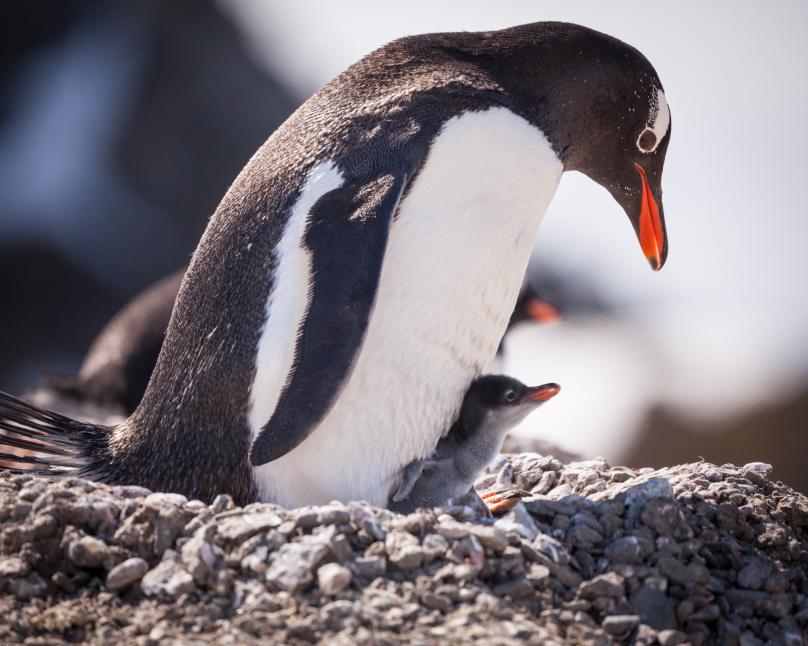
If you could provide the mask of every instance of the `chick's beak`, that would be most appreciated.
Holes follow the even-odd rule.
[[[553,383],[549,383],[538,386],[528,388],[523,398],[523,401],[543,402],[552,398],[560,392],[560,385]]]
[[[635,167],[642,180],[642,193],[639,218],[638,237],[643,253],[654,271],[660,270],[664,264],[666,248],[666,234],[657,202],[649,185],[646,173],[642,166],[636,163]]]

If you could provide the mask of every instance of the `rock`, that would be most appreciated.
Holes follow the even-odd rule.
[[[390,563],[401,570],[410,570],[421,566],[424,560],[424,552],[417,538],[407,532],[399,530],[395,530],[387,533],[385,541],[385,550],[388,556]]]
[[[231,496],[227,494],[218,494],[210,506],[214,513],[219,513],[233,509],[235,506]]]
[[[329,563],[318,568],[317,573],[317,578],[319,589],[325,594],[332,595],[344,590],[350,585],[352,577],[351,571],[348,568],[336,563]]]
[[[641,586],[628,597],[631,608],[640,615],[642,622],[658,630],[671,629],[676,627],[677,623],[672,599],[660,590],[645,586]]]
[[[351,522],[358,527],[365,530],[373,537],[378,540],[384,540],[387,532],[382,528],[375,515],[368,507],[360,503],[354,502],[350,502],[347,507]]]
[[[68,546],[67,554],[71,562],[78,567],[85,568],[96,568],[101,566],[107,557],[109,552],[109,547],[103,541],[91,536],[84,536],[79,539],[72,541]]]
[[[274,587],[290,592],[302,589],[309,585],[314,579],[313,571],[328,554],[328,548],[325,544],[311,543],[287,543],[271,556],[271,563],[265,574],[266,581]]]
[[[579,587],[578,593],[581,598],[588,599],[595,599],[601,597],[620,597],[625,593],[624,578],[614,572],[608,572],[583,582]]]
[[[773,470],[773,468],[771,464],[760,462],[751,462],[740,468],[742,476],[757,483],[761,483],[769,477]]]
[[[27,601],[31,599],[45,596],[48,588],[47,582],[36,572],[32,572],[22,578],[16,578],[6,582],[9,591],[20,600]]]
[[[126,560],[113,567],[109,572],[106,579],[106,585],[108,589],[116,591],[121,590],[141,580],[148,570],[148,563],[143,559],[138,557],[134,557]]]
[[[445,554],[449,547],[449,543],[446,538],[439,534],[427,534],[424,538],[421,547],[424,557],[424,563],[429,563]]]
[[[693,533],[678,503],[670,498],[655,497],[648,500],[641,512],[641,519],[644,524],[651,527],[658,535],[670,537],[678,541],[684,540],[691,537]]]
[[[191,574],[186,571],[179,563],[169,560],[164,560],[144,575],[141,581],[141,590],[148,596],[165,596],[175,598],[184,593],[189,592],[195,589],[194,580]]]
[[[209,523],[196,531],[191,539],[181,547],[182,562],[197,584],[202,585],[208,582],[212,575],[219,557],[212,541],[217,529],[215,523]]]
[[[0,577],[5,578],[11,578],[22,577],[26,575],[30,572],[30,564],[21,558],[16,556],[12,556],[0,559]]]
[[[688,639],[687,635],[679,630],[671,629],[667,629],[658,632],[657,638],[661,646],[678,646],[685,643]]]
[[[673,498],[673,489],[669,479],[662,477],[652,477],[644,481],[637,483],[633,480],[631,486],[627,489],[625,497],[625,504],[628,509],[629,514],[638,517],[649,500],[653,498]]]
[[[661,556],[657,562],[657,566],[661,574],[671,580],[680,584],[695,583],[703,585],[708,585],[710,577],[707,568],[697,563],[686,565],[680,561],[670,556]]]
[[[773,566],[761,559],[755,558],[745,565],[738,574],[737,579],[738,586],[749,590],[758,590],[762,589],[768,578],[773,571]]]
[[[281,517],[273,513],[259,513],[257,514],[246,514],[230,517],[223,520],[218,524],[217,531],[217,535],[225,541],[232,542],[242,542],[256,534],[279,526],[284,521]]]
[[[645,557],[650,554],[653,549],[652,544],[650,547],[636,536],[624,536],[614,541],[607,546],[605,551],[605,555],[611,562],[615,563],[638,564],[642,563]]]
[[[328,505],[322,506],[317,510],[317,523],[323,525],[336,525],[349,522],[350,516],[348,509],[344,504],[337,502],[333,502]]]
[[[508,540],[503,530],[495,526],[484,526],[472,524],[469,529],[470,532],[485,548],[496,551],[503,551],[508,545]]]
[[[540,531],[533,518],[527,510],[524,504],[520,503],[512,510],[496,520],[495,527],[506,533],[509,532],[514,532],[530,541],[534,540]]]
[[[386,570],[386,560],[384,556],[371,556],[367,557],[359,557],[347,564],[355,576],[368,580],[372,580],[384,574]]]
[[[641,620],[640,616],[636,615],[612,615],[604,618],[601,626],[606,632],[616,637],[623,637],[627,635],[639,625]]]

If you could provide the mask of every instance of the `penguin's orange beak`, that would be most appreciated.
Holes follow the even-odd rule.
[[[553,383],[547,383],[536,387],[528,388],[526,393],[522,399],[537,402],[543,402],[552,398],[560,392],[560,385]]]
[[[638,237],[643,252],[653,270],[657,271],[661,269],[663,262],[663,251],[665,247],[665,230],[660,215],[658,206],[648,182],[645,170],[639,164],[635,163],[635,167],[642,178],[642,194],[639,220]]]

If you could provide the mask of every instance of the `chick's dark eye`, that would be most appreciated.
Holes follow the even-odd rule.
[[[512,390],[508,390],[505,394],[505,401],[509,402],[513,402],[516,398],[516,392]]]
[[[657,142],[657,138],[653,131],[649,129],[645,129],[640,136],[637,143],[639,148],[644,152],[651,152],[655,147]]]

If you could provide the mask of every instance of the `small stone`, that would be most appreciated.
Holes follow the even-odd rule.
[[[778,571],[771,574],[765,581],[764,588],[766,592],[775,593],[783,593],[788,591],[789,585],[789,578],[783,573]]]
[[[47,591],[48,586],[47,581],[34,571],[24,577],[13,579],[8,582],[9,591],[21,600],[26,601],[36,597],[43,597]]]
[[[507,532],[514,532],[526,539],[532,541],[539,534],[539,529],[532,517],[528,512],[524,504],[520,503],[512,510],[495,521],[495,526],[507,534]]]
[[[633,592],[628,599],[633,610],[641,616],[642,622],[658,630],[675,628],[677,619],[674,612],[673,601],[666,593],[643,585]]]
[[[470,526],[470,531],[475,538],[486,548],[497,551],[502,551],[509,545],[508,540],[504,531],[497,527],[493,526],[484,526],[475,524]]]
[[[270,565],[265,574],[266,581],[276,587],[289,592],[304,588],[313,581],[314,576],[313,571],[329,553],[327,545],[319,543],[287,543],[272,555]]]
[[[441,536],[447,539],[454,540],[462,538],[469,534],[469,530],[468,526],[457,522],[452,519],[441,523],[434,527],[434,531]]]
[[[438,534],[427,534],[424,539],[421,547],[424,555],[424,562],[428,563],[444,555],[449,548],[449,544],[446,538]]]
[[[30,571],[30,564],[17,556],[13,556],[0,559],[0,577],[7,578],[21,577],[27,575]]]
[[[759,558],[754,558],[740,570],[737,576],[737,583],[739,587],[750,590],[759,590],[763,588],[767,579],[772,572],[773,568],[770,564]]]
[[[673,538],[678,541],[692,537],[692,532],[682,511],[676,501],[670,498],[654,497],[647,502],[641,513],[641,519],[644,524],[651,528],[659,535]]]
[[[148,564],[144,559],[138,557],[134,557],[126,560],[112,568],[107,575],[106,584],[108,589],[117,591],[127,587],[141,579],[149,569]]]
[[[421,597],[421,602],[428,608],[438,610],[442,612],[448,611],[452,606],[452,602],[447,596],[430,592],[426,592]]]
[[[673,489],[671,483],[667,478],[661,477],[652,477],[645,481],[632,486],[626,491],[625,504],[629,511],[629,514],[638,518],[647,502],[653,498],[673,498]]]
[[[218,522],[217,533],[219,537],[228,542],[240,543],[254,535],[261,532],[278,527],[283,521],[281,517],[273,513],[255,513],[229,517]]]
[[[695,563],[687,565],[676,559],[670,556],[663,556],[658,559],[657,564],[659,571],[662,575],[675,582],[681,584],[696,583],[702,585],[708,585],[710,577],[709,570],[701,564]]]
[[[641,620],[640,615],[613,615],[605,617],[601,625],[606,632],[617,637],[624,636],[628,634],[638,626]]]
[[[657,638],[661,646],[678,646],[685,643],[688,639],[687,634],[675,629],[665,629],[657,633]]]
[[[407,532],[400,530],[393,530],[387,534],[385,541],[385,549],[391,564],[402,570],[410,570],[421,566],[424,559],[424,554],[420,544],[417,538]]]
[[[352,577],[351,571],[348,568],[336,563],[329,563],[318,568],[317,573],[317,579],[320,590],[325,594],[332,595],[344,590],[350,585]]]
[[[607,546],[605,550],[606,557],[613,563],[638,564],[642,563],[645,557],[652,551],[653,547],[648,545],[640,540],[637,536],[625,536],[614,541]]]
[[[192,591],[195,587],[193,577],[179,563],[169,560],[164,560],[144,575],[141,581],[141,590],[148,596],[154,596],[163,595],[175,598],[184,593]]]
[[[228,494],[219,494],[214,499],[210,507],[214,513],[219,513],[233,509],[235,506],[232,497]]]
[[[578,593],[581,598],[588,599],[595,599],[601,597],[620,597],[625,593],[624,578],[614,572],[608,572],[583,582],[579,587]]]
[[[382,528],[375,515],[369,508],[362,504],[357,502],[350,502],[347,506],[351,523],[355,526],[364,530],[377,540],[384,540],[386,535],[386,530]]]
[[[569,531],[567,536],[570,541],[577,546],[585,547],[594,545],[601,542],[603,539],[603,534],[597,531],[588,525],[583,524],[579,524],[573,526]]]
[[[359,557],[348,563],[348,567],[351,569],[355,576],[363,578],[368,580],[372,580],[384,574],[386,570],[386,560],[384,556],[373,556]]]
[[[741,469],[741,473],[745,474],[749,472],[753,472],[762,478],[768,478],[773,470],[772,465],[764,462],[752,462],[744,465]]]
[[[350,516],[347,508],[344,504],[337,502],[333,502],[329,504],[319,507],[317,513],[317,523],[323,525],[337,525],[349,522]]]
[[[68,559],[75,565],[82,568],[96,568],[101,566],[109,553],[109,547],[103,541],[91,536],[84,536],[79,539],[71,542],[68,547]]]

